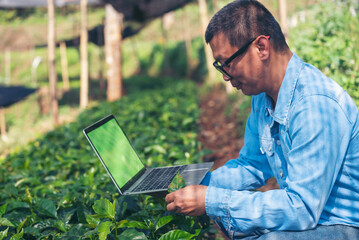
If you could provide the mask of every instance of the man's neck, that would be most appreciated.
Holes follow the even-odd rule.
[[[283,53],[274,53],[271,57],[271,65],[269,73],[270,84],[271,84],[269,91],[267,93],[272,99],[274,103],[274,107],[275,107],[277,100],[280,88],[284,78],[286,72],[287,66],[293,54],[288,48],[288,51],[287,51]]]

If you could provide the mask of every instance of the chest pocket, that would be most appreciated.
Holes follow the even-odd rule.
[[[264,154],[264,153],[268,156],[272,156],[274,153],[274,140],[273,138],[265,137],[260,137],[261,152]]]

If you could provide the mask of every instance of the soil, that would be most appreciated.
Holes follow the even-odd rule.
[[[218,167],[223,166],[229,159],[237,158],[240,150],[244,143],[244,139],[238,136],[236,129],[239,127],[235,124],[239,121],[236,120],[237,114],[237,110],[231,111],[231,115],[225,114],[225,110],[229,105],[229,100],[225,88],[216,85],[210,92],[210,93],[203,97],[200,102],[201,113],[200,120],[200,128],[199,139],[205,149],[213,150],[211,154],[204,157],[204,162],[214,161],[213,169],[217,169]]]

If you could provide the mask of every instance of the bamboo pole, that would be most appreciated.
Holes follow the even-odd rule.
[[[9,84],[11,80],[11,50],[10,48],[6,48],[5,51],[5,84]]]
[[[68,72],[68,66],[67,51],[66,44],[63,40],[61,43],[60,41],[60,52],[61,64],[62,72],[63,88],[66,92],[67,91],[70,89],[69,77]]]
[[[80,107],[83,108],[87,107],[88,103],[89,82],[88,75],[88,54],[87,50],[88,42],[87,19],[87,0],[81,0],[81,33],[80,42],[81,74],[80,99]]]
[[[201,37],[203,38],[205,52],[207,69],[208,69],[208,82],[210,83],[214,83],[215,81],[215,70],[212,64],[213,60],[212,59],[212,52],[208,44],[205,43],[204,37]],[[208,20],[208,16],[207,5],[206,0],[198,0],[199,5],[202,30],[202,35],[204,36],[205,34],[206,29],[209,22]]]
[[[54,125],[58,125],[59,121],[58,112],[57,89],[57,84],[56,63],[55,65],[56,57],[55,53],[56,47],[55,22],[55,5],[54,0],[48,0],[48,55],[49,71],[50,91],[51,101],[51,105],[53,120]]]
[[[0,110],[0,133],[3,140],[7,140],[6,128],[5,115],[5,108],[1,107]]]
[[[184,8],[183,11],[182,17],[182,21],[184,26],[183,30],[184,32],[185,42],[186,54],[187,66],[186,73],[186,77],[189,78],[192,72],[192,60],[191,56],[192,50],[192,43],[191,28],[189,22],[187,18],[186,8]]]
[[[105,37],[105,49],[107,68],[107,101],[114,101],[120,99],[122,95],[123,89],[122,82],[121,59],[122,30],[123,14],[118,13],[111,4],[106,4]]]
[[[103,93],[105,89],[105,82],[103,74],[104,65],[103,63],[105,62],[104,55],[104,47],[99,47],[99,53],[98,58],[99,56],[99,61],[100,65],[98,75],[99,81],[99,85],[98,98],[101,99],[103,98]],[[104,33],[98,27],[97,32],[97,36],[98,40],[100,43],[104,43]],[[104,22],[103,23],[104,25]]]
[[[288,41],[288,30],[287,13],[287,4],[286,0],[278,0],[279,9],[280,21],[281,27],[284,35],[287,41]]]

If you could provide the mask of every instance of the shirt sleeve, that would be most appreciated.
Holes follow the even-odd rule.
[[[263,193],[243,190],[226,189],[221,186],[209,186],[206,195],[206,210],[208,215],[221,222],[228,231],[237,231],[248,233],[258,230],[303,230],[314,228],[317,224],[326,202],[330,194],[339,172],[350,140],[352,124],[336,101],[321,95],[306,97],[299,101],[289,114],[289,129],[287,133],[290,140],[287,165],[288,175],[285,181],[287,185],[284,189],[267,191]],[[234,177],[232,181],[237,181],[238,177]]]

